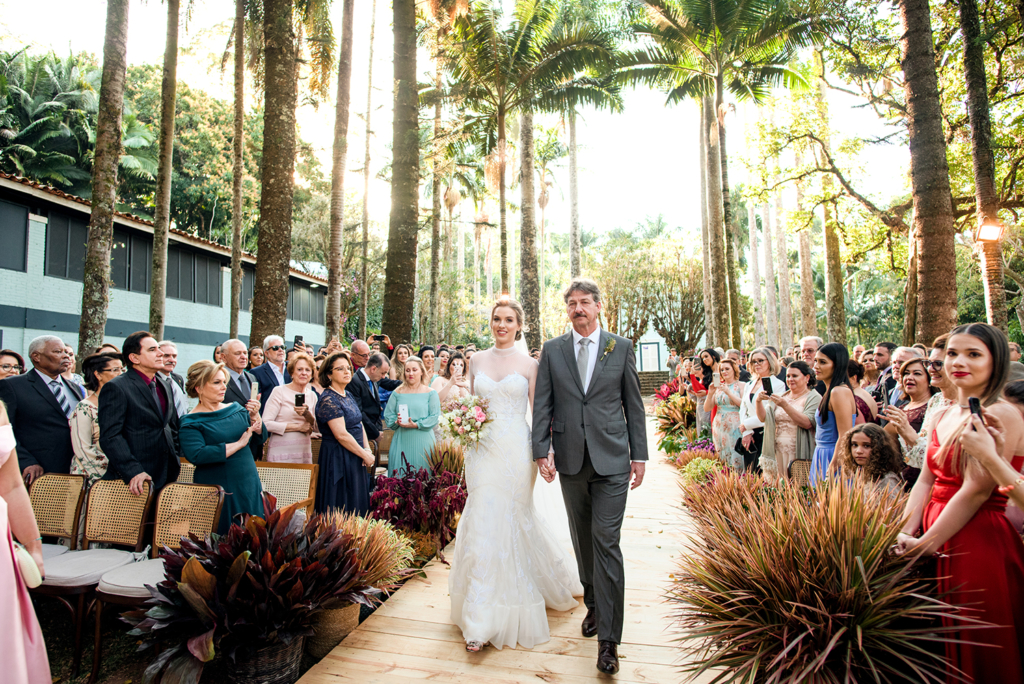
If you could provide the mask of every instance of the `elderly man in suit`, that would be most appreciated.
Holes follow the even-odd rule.
[[[358,369],[353,375],[352,380],[347,388],[354,398],[362,413],[362,421],[369,440],[376,440],[379,436],[382,429],[379,393],[380,388],[391,391],[401,385],[401,381],[388,379],[388,374],[390,367],[389,359],[382,353],[375,352],[370,355],[365,366]]]
[[[83,399],[81,389],[74,383],[69,382],[61,376],[70,368],[70,358],[61,339],[50,335],[34,338],[29,345],[28,354],[34,369],[22,375],[12,376],[0,381],[0,397],[5,403],[18,445],[18,460],[26,486],[30,484],[46,472],[68,473],[73,455],[69,419],[77,403]]]
[[[231,339],[221,344],[222,356],[229,375],[224,401],[236,403],[246,407],[250,411],[260,408],[259,401],[259,394],[253,401],[251,391],[256,379],[252,373],[245,370],[248,358],[248,348],[241,340]],[[264,441],[262,433],[253,433],[248,444],[255,459],[262,459]]]
[[[170,381],[162,375],[163,365],[162,353],[157,342],[149,332],[141,331],[128,336],[122,347],[122,358],[128,370],[105,385],[99,397],[98,413],[100,430],[100,445],[109,460],[109,467],[104,479],[123,478],[132,494],[141,495],[145,481],[151,481],[154,494],[177,478],[180,470],[180,447],[178,443],[179,418],[174,406]]]
[[[287,370],[286,363],[287,348],[282,337],[275,335],[269,335],[263,341],[263,347],[265,362],[261,365],[252,369],[251,374],[259,382],[260,396],[260,411],[261,417],[273,388],[291,382],[291,378]]]

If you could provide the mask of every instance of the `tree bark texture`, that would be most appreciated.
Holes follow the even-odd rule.
[[[845,300],[843,286],[843,267],[841,262],[838,229],[833,217],[833,202],[826,200],[823,204],[823,223],[825,254],[826,328],[826,334],[828,342],[846,343]],[[826,86],[823,80],[819,80],[815,98],[820,127],[819,136],[824,143],[826,153],[830,154],[830,130],[828,104],[825,93]],[[831,174],[822,174],[822,196],[829,199],[833,194],[833,178]],[[816,53],[816,59],[821,60],[820,53]]]
[[[763,216],[765,272],[766,300],[766,334],[767,344],[779,348],[780,337],[776,288],[776,281],[773,250],[771,250],[773,229],[770,205],[766,204],[763,207]]]
[[[816,302],[814,291],[814,281],[812,263],[812,232],[813,221],[799,231],[798,249],[800,272],[800,286],[801,336],[817,336]],[[796,210],[801,216],[803,211],[804,184],[802,179],[796,183]],[[802,157],[801,150],[796,151],[796,168],[802,168]]]
[[[569,136],[569,170],[570,192],[570,274],[571,278],[577,278],[581,273],[582,268],[581,261],[581,230],[579,218],[577,148],[576,115],[575,109],[571,109],[568,116]]]
[[[914,223],[917,230],[918,252],[917,278],[918,282],[916,340],[926,343],[955,327],[957,305],[955,271],[954,224],[945,139],[943,134],[941,104],[938,89],[928,0],[900,0],[899,7],[903,33],[900,42],[907,103]]]
[[[244,88],[245,56],[244,44],[246,12],[245,0],[235,0],[234,53],[234,93],[233,116],[232,165],[232,199],[231,290],[229,308],[229,338],[234,339],[238,338],[238,333],[242,278],[242,231],[243,225],[242,192],[244,169]]]
[[[761,347],[765,345],[765,326],[759,264],[759,254],[756,212],[752,201],[748,201],[748,223],[750,258],[750,272],[755,323],[754,330],[754,347]]]
[[[121,130],[123,99],[127,65],[126,54],[129,7],[129,0],[108,0],[105,31],[102,72],[96,126],[96,139],[92,175],[92,208],[88,231],[88,244],[84,268],[83,291],[77,358],[84,359],[88,353],[103,343],[107,315],[114,214],[116,210],[118,167],[121,150]]]
[[[705,330],[707,331],[707,342],[710,347],[716,345],[714,321],[714,301],[711,295],[711,270],[709,232],[707,175],[707,133],[705,128],[704,105],[701,101],[699,128],[700,132],[699,139],[700,173],[700,200],[702,227],[702,254],[703,260],[702,283],[704,303]]]
[[[730,346],[737,348],[741,346],[740,339],[739,316],[739,288],[737,280],[738,276],[735,266],[737,262],[736,237],[737,226],[731,222],[724,223],[726,246],[726,273],[729,290],[730,333]]]
[[[737,348],[741,347],[740,330],[740,304],[738,282],[737,256],[732,237],[736,229],[733,223],[728,167],[726,128],[724,124],[724,89],[723,76],[719,75],[716,81],[716,93],[715,110],[718,123],[719,147],[721,166],[723,217],[726,243],[726,269],[729,292],[728,296],[731,346]]]
[[[505,127],[505,117],[503,109],[499,109],[497,117],[498,125],[499,179],[499,205],[500,259],[500,287],[503,294],[512,294],[512,288],[510,283],[507,222],[506,189],[505,184],[506,180],[507,158],[508,154]]]
[[[328,276],[328,286],[325,325],[326,343],[333,337],[341,338],[343,322],[341,308],[341,288],[343,275],[342,258],[344,243],[345,196],[344,185],[348,154],[348,135],[350,112],[354,17],[354,0],[344,0],[341,44],[340,44],[332,162],[330,213],[330,240]]]
[[[167,15],[166,38],[161,89],[161,113],[158,143],[158,166],[155,195],[155,212],[150,295],[149,330],[159,341],[164,337],[168,234],[169,230],[175,110],[176,106],[177,62],[179,18],[179,0],[167,0]]]
[[[905,289],[905,316],[902,346],[912,346],[915,342],[917,323],[918,278],[914,276],[918,273],[918,244],[915,224],[911,229],[908,244],[908,276]]]
[[[794,339],[792,306],[791,301],[792,291],[790,282],[789,255],[787,244],[787,230],[783,218],[783,205],[781,192],[775,194],[775,210],[776,220],[775,233],[778,263],[779,302],[780,308],[780,350],[793,345]]]
[[[481,272],[480,250],[483,230],[484,226],[481,220],[482,216],[475,217],[474,230],[473,261],[473,295],[474,307],[480,308],[481,304],[481,292],[480,288]]]
[[[410,342],[412,337],[417,251],[419,161],[418,132],[418,101],[416,59],[416,14],[415,0],[393,0],[395,104],[393,122],[393,164],[390,220],[385,282],[384,305],[382,328],[394,342]]]
[[[536,240],[535,205],[535,185],[533,113],[527,109],[522,112],[520,124],[521,185],[520,278],[521,303],[523,304],[528,330],[525,335],[529,348],[540,348],[542,343],[541,326],[540,294]]]
[[[369,41],[369,60],[367,94],[367,102],[365,120],[365,142],[363,176],[364,180],[364,186],[361,223],[362,225],[360,298],[359,339],[367,339],[367,325],[368,303],[370,294],[368,278],[368,254],[369,224],[368,199],[370,184],[370,167],[371,147],[370,143],[372,134],[371,123],[373,84],[373,70],[376,6],[376,0],[373,0],[371,6],[371,23]]]
[[[258,345],[269,335],[284,335],[288,302],[296,130],[296,37],[293,26],[293,0],[264,0],[263,26],[265,46],[265,84],[264,139],[262,165],[262,185],[260,203],[260,222],[257,246],[258,255],[252,308],[250,342]]]
[[[439,313],[441,241],[441,223],[442,187],[441,167],[443,151],[440,141],[442,133],[442,107],[440,97],[434,105],[433,140],[431,235],[429,305],[428,318],[429,324],[429,339],[432,344],[439,340]],[[435,76],[435,91],[440,92],[442,84],[440,64],[438,64]]]
[[[995,186],[995,173],[983,43],[976,0],[960,0],[959,5],[961,31],[963,35],[964,72],[967,89],[967,106],[971,130],[973,170],[976,188],[977,226],[998,222],[998,198]],[[1001,246],[1000,241],[986,242],[979,244],[988,323],[1008,333],[1007,309]]]
[[[705,133],[707,137],[707,179],[708,193],[707,197],[711,272],[711,294],[715,317],[714,325],[716,343],[720,345],[728,345],[731,337],[731,323],[729,315],[729,297],[727,269],[725,249],[725,225],[723,215],[721,169],[721,156],[719,148],[718,126],[713,97],[705,98],[704,114]]]

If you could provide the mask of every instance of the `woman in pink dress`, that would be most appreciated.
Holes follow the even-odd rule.
[[[310,383],[314,373],[315,363],[307,353],[295,354],[287,368],[292,382],[274,388],[268,400],[262,416],[264,424],[271,434],[265,460],[273,462],[312,464],[311,434],[316,431],[315,413],[317,398]]]
[[[41,540],[28,495],[23,482],[15,450],[16,442],[5,408],[0,401],[0,534],[4,535],[0,543],[0,649],[3,670],[0,680],[29,684],[49,684],[52,680],[45,645],[29,594],[16,563],[12,532],[26,547],[44,574]]]

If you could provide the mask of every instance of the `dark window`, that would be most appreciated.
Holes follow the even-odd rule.
[[[113,287],[117,289],[128,289],[128,272],[130,239],[128,234],[124,231],[115,229],[113,235],[113,241],[111,253],[111,278],[113,283]]]
[[[174,247],[168,247],[168,264],[167,297],[217,306],[222,306],[221,287],[221,260]]]
[[[151,260],[152,256],[152,241],[148,236],[136,235],[131,235],[130,242],[130,290],[134,292],[145,293],[150,293]]]
[[[0,234],[3,240],[3,248],[0,252],[0,268],[26,272],[26,260],[28,221],[28,208],[23,206],[0,200]]]
[[[255,271],[253,269],[243,266],[242,273],[242,281],[240,299],[240,311],[251,311],[251,305],[254,294]]]
[[[178,298],[179,286],[179,272],[180,252],[176,249],[169,247],[167,257],[166,297],[173,298]]]
[[[188,301],[193,301],[194,285],[194,266],[195,256],[192,252],[181,251],[179,265],[179,298]]]
[[[48,222],[46,252],[46,275],[82,281],[84,276],[84,263],[88,238],[88,226],[86,221],[76,216],[69,216],[55,212],[51,212]]]
[[[311,290],[311,310],[310,323],[321,325],[325,324],[325,293],[322,287],[315,290]]]
[[[289,283],[289,297],[287,309],[287,317],[292,320],[317,324],[323,324],[325,316],[325,293],[321,287],[313,288],[309,283],[294,280]]]

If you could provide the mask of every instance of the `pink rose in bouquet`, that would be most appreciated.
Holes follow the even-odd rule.
[[[472,396],[467,398],[449,401],[443,408],[443,419],[440,425],[442,433],[466,446],[479,444],[482,434],[493,419],[487,414],[488,400],[478,397]]]
[[[473,410],[474,417],[478,423],[484,422],[486,418],[485,412],[477,405]]]

